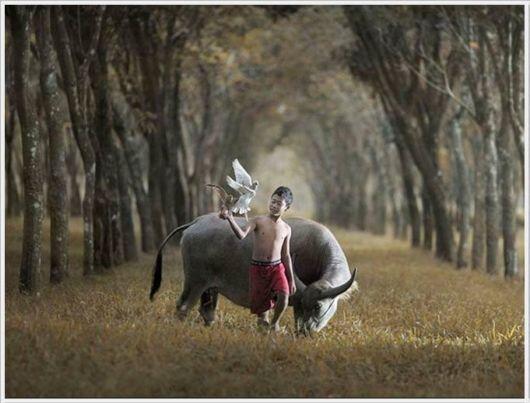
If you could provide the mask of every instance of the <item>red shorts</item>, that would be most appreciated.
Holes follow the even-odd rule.
[[[288,295],[290,294],[288,282],[285,273],[285,267],[281,262],[265,265],[252,263],[250,270],[250,285],[251,307],[251,313],[256,314],[261,314],[274,307],[275,303],[274,297],[277,293],[282,292]]]

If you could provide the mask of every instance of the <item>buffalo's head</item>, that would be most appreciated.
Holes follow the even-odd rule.
[[[356,289],[357,285],[355,281],[356,272],[356,268],[354,268],[350,279],[341,285],[333,287],[330,283],[325,280],[319,280],[306,286],[294,273],[296,283],[297,291],[290,299],[290,303],[293,307],[296,329],[297,333],[302,333],[307,335],[321,330],[335,314],[339,297],[346,295],[347,291],[351,289]]]

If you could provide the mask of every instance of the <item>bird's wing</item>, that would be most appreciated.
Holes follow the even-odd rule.
[[[248,192],[245,188],[244,186],[243,186],[239,183],[233,180],[231,177],[227,176],[227,182],[229,186],[233,189],[237,191],[242,195],[247,193]]]
[[[249,204],[250,204],[249,196],[248,194],[246,195],[242,195],[237,201],[232,209],[233,212],[240,214],[244,214],[250,210]]]
[[[248,186],[248,187],[252,186],[252,180],[250,176],[237,159],[236,158],[233,162],[233,167],[235,175],[236,181],[243,185]]]
[[[246,191],[246,192],[251,194],[253,198],[254,195],[255,197],[256,191],[254,189],[247,187],[249,186],[242,185],[242,186]]]

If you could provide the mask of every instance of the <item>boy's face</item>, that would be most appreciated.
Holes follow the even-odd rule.
[[[273,195],[270,200],[269,207],[269,211],[271,215],[276,216],[280,216],[287,210],[287,206],[285,200],[281,197],[277,195]]]

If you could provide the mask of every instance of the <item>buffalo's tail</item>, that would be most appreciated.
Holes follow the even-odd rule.
[[[151,288],[149,297],[151,301],[153,301],[154,295],[159,289],[161,284],[162,278],[162,253],[163,249],[172,236],[178,232],[184,230],[189,227],[193,225],[198,220],[196,219],[191,222],[178,227],[173,230],[164,240],[159,248],[153,270]]]

